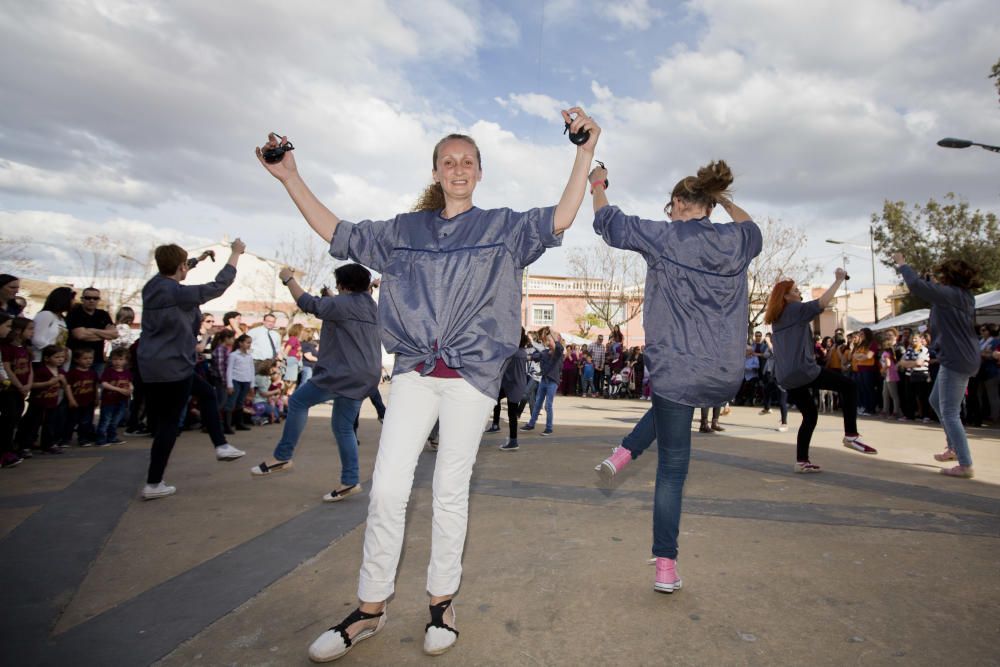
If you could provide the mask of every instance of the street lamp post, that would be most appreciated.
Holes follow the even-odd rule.
[[[875,322],[879,322],[878,301],[875,266],[874,243],[874,233],[873,226],[869,225],[869,246],[866,248],[866,246],[833,239],[826,239],[827,243],[838,245],[844,245],[868,249],[870,253],[872,266],[873,305]]]
[[[986,150],[993,152],[1000,153],[1000,146],[994,146],[971,141],[970,140],[951,138],[950,137],[939,140],[936,145],[947,148],[963,149],[973,146],[978,146]]]

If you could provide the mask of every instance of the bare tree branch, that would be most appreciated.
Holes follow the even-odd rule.
[[[748,272],[749,307],[748,312],[748,336],[762,322],[767,300],[772,287],[781,278],[791,278],[802,285],[806,283],[819,271],[819,266],[809,261],[804,254],[807,238],[805,233],[780,220],[769,218],[761,225],[763,240],[763,251],[751,262]]]
[[[644,298],[643,287],[646,269],[644,260],[636,253],[617,249],[601,244],[572,250],[569,255],[569,263],[572,271],[579,279],[578,287],[592,314],[609,329],[622,325],[635,318],[641,311]]]

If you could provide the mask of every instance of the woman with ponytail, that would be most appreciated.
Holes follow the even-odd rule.
[[[840,373],[819,366],[816,360],[814,342],[810,323],[824,311],[847,275],[839,267],[835,273],[835,282],[817,299],[804,303],[800,291],[793,280],[780,280],[772,290],[765,309],[764,322],[772,326],[772,336],[775,342],[774,351],[775,378],[778,384],[788,392],[788,400],[798,407],[802,415],[802,423],[798,431],[795,473],[818,473],[822,468],[810,462],[809,451],[812,435],[818,420],[817,408],[812,390],[830,390],[839,393],[845,432],[842,442],[845,447],[866,454],[877,454],[876,450],[861,440],[857,430],[857,387],[851,379]]]
[[[734,179],[728,166],[722,160],[713,162],[677,183],[664,210],[668,221],[645,220],[624,214],[618,207],[609,205],[605,192],[606,168],[595,169],[590,176],[595,214],[594,229],[612,247],[639,252],[648,264],[645,286],[644,317],[646,336],[645,366],[652,385],[652,408],[625,440],[597,469],[607,478],[616,474],[656,439],[659,453],[654,500],[653,529],[653,553],[656,558],[655,590],[669,594],[682,587],[676,568],[682,495],[690,457],[693,408],[721,404],[734,398],[742,382],[748,300],[747,267],[762,248],[762,232],[746,212],[732,202],[728,189]],[[717,204],[726,210],[734,223],[714,225],[708,217]]]
[[[359,607],[312,643],[309,656],[318,662],[337,659],[385,626],[386,601],[394,592],[396,572],[403,543],[406,512],[417,461],[436,419],[441,423],[434,477],[431,557],[427,582],[431,620],[425,628],[424,652],[435,656],[448,650],[458,640],[452,599],[459,587],[467,525],[469,482],[482,434],[482,424],[497,398],[506,361],[519,349],[521,271],[550,248],[561,244],[563,232],[571,226],[586,191],[587,173],[600,132],[599,126],[578,107],[561,113],[571,132],[589,131],[589,140],[578,146],[569,179],[558,205],[520,213],[507,209],[482,210],[472,204],[473,193],[483,174],[481,154],[472,137],[452,134],[439,141],[432,152],[432,184],[420,197],[414,210],[384,221],[343,222],[317,199],[298,173],[292,152],[285,152],[280,162],[266,163],[261,147],[256,150],[262,165],[282,183],[310,226],[329,244],[333,257],[357,261],[383,274],[378,311],[385,350],[396,355],[391,399],[384,420],[373,476],[358,593]],[[286,143],[286,138],[270,135],[264,150]]]

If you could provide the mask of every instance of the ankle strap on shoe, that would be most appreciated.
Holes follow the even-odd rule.
[[[458,637],[459,631],[448,625],[444,621],[444,613],[452,605],[452,600],[448,599],[437,604],[429,605],[431,620],[425,627],[425,631],[431,627],[436,627],[451,631]]]
[[[337,632],[342,636],[346,647],[352,646],[351,640],[346,631],[348,627],[356,622],[378,618],[384,615],[385,610],[373,614],[361,611],[360,608],[356,608],[339,624],[328,629]]]

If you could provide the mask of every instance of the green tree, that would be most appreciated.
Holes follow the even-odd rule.
[[[882,263],[893,268],[892,254],[900,251],[912,267],[920,273],[932,271],[942,260],[959,257],[978,268],[985,283],[984,292],[1000,288],[1000,226],[997,215],[991,212],[971,211],[969,203],[949,192],[940,203],[932,198],[925,206],[915,205],[909,206],[904,202],[885,201],[881,212],[871,215],[876,251]],[[910,296],[904,303],[904,310],[925,306]]]

